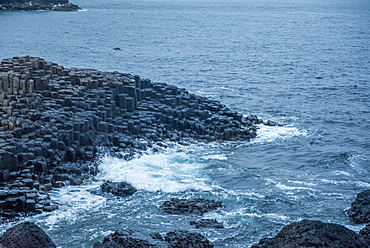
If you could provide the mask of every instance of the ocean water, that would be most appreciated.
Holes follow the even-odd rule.
[[[93,68],[105,71],[118,71],[136,74],[156,82],[164,82],[185,88],[193,93],[219,100],[230,108],[246,115],[252,114],[284,124],[281,128],[260,126],[257,138],[249,142],[199,143],[185,147],[175,143],[155,154],[150,150],[128,162],[102,154],[99,160],[100,175],[80,185],[53,190],[50,196],[61,205],[59,210],[28,218],[44,228],[59,247],[91,247],[93,243],[119,228],[135,228],[164,233],[174,229],[188,230],[202,233],[218,247],[249,247],[261,238],[274,236],[284,225],[303,219],[312,219],[341,224],[358,232],[364,225],[354,225],[348,218],[345,211],[358,193],[370,187],[370,2],[363,0],[330,0],[326,1],[310,0],[255,1],[185,0],[73,0],[84,10],[72,13],[37,11],[0,12],[0,59],[25,55],[38,56],[67,67]],[[200,197],[222,201],[225,207],[204,215],[224,223],[225,229],[196,229],[189,224],[189,220],[198,220],[199,216],[166,215],[159,211],[159,205],[174,197],[185,198]],[[135,195],[124,198],[95,194],[103,180],[127,181],[139,189]],[[15,223],[0,225],[2,232]]]

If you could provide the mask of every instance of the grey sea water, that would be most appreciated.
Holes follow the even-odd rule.
[[[165,82],[186,88],[193,93],[219,100],[227,106],[244,114],[256,114],[263,119],[270,119],[286,125],[282,127],[260,127],[257,138],[250,143],[236,142],[196,144],[189,147],[173,146],[158,153],[149,152],[128,162],[107,156],[101,158],[99,176],[81,186],[65,188],[51,192],[53,199],[61,204],[58,211],[29,218],[45,229],[59,247],[91,247],[93,243],[119,228],[139,228],[162,233],[177,229],[201,232],[218,247],[248,247],[262,238],[273,236],[286,224],[303,219],[313,219],[342,224],[357,232],[364,226],[352,224],[344,212],[359,192],[370,187],[370,2],[365,0],[293,1],[289,0],[275,1],[271,0],[251,1],[139,0],[135,1],[113,0],[74,0],[84,11],[70,13],[38,11],[32,12],[0,12],[0,59],[24,55],[38,56],[67,67],[93,68],[105,71],[120,71],[139,75],[157,82]],[[173,197],[202,197],[222,201],[226,207],[205,215],[224,223],[225,230],[196,229],[189,225],[189,220],[197,220],[198,216],[168,216],[158,211],[159,204]],[[140,190],[129,198],[104,197],[94,194],[101,180],[129,181]],[[0,225],[2,232],[15,223]]]

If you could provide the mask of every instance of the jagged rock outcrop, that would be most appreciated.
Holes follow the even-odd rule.
[[[103,72],[91,69],[66,68],[55,63],[49,62],[41,58],[25,56],[4,59],[0,65],[0,204],[2,211],[1,215],[4,219],[17,214],[22,215],[50,211],[57,207],[47,199],[47,192],[54,187],[79,184],[89,175],[98,173],[95,165],[87,161],[93,161],[100,148],[104,147],[108,152],[121,151],[132,154],[169,141],[192,141],[241,140],[248,141],[256,136],[256,125],[263,122],[255,116],[245,117],[241,114],[231,110],[219,102],[188,93],[185,89],[163,83],[154,83],[147,79],[119,72]]]
[[[366,242],[360,235],[349,229],[338,224],[326,223],[314,220],[302,220],[302,221],[290,224],[286,226],[273,238],[269,238],[261,239],[258,244],[252,246],[252,248],[284,248],[293,247],[298,248],[315,247],[336,248],[340,247],[353,248],[366,248],[367,246]]]
[[[169,243],[169,247],[174,248],[187,248],[191,247],[198,248],[213,248],[214,246],[211,242],[202,235],[198,233],[193,233],[186,231],[177,230],[175,231],[169,232],[165,235],[164,239]]]
[[[9,248],[56,248],[56,246],[47,234],[39,227],[35,224],[31,222],[22,222],[7,230],[0,239],[0,247]]]
[[[210,211],[215,210],[223,206],[222,202],[211,200],[201,198],[187,199],[172,198],[170,201],[165,201],[160,207],[161,210],[167,213],[172,214],[202,214]]]
[[[364,238],[367,243],[367,244],[370,248],[370,225],[366,225],[366,227],[364,227],[364,228],[360,230],[359,234]]]
[[[140,230],[120,230],[111,234],[104,238],[103,242],[98,242],[94,244],[93,248],[145,248],[149,247],[166,248],[187,248],[191,247],[204,248],[210,248],[214,247],[204,236],[198,233],[193,233],[186,231],[175,231],[166,233],[163,238],[159,233],[150,233]]]
[[[351,206],[347,213],[350,218],[358,224],[365,223],[369,223],[370,221],[370,190],[366,190],[364,191],[359,193],[356,198],[354,202],[351,203]]]
[[[43,10],[64,11],[76,11],[81,9],[78,6],[71,3],[67,0],[30,0],[32,1],[26,0],[0,0],[0,10]]]
[[[107,181],[101,185],[101,188],[102,192],[111,193],[114,195],[119,196],[126,196],[133,195],[136,191],[137,193],[137,189],[132,186],[131,184],[124,182],[115,182]]]

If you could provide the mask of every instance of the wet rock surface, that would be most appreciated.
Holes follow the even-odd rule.
[[[124,158],[129,159],[135,154],[154,146],[162,146],[167,142],[179,142],[237,140],[248,141],[256,136],[257,124],[264,122],[256,116],[245,117],[239,113],[230,110],[219,102],[192,94],[181,88],[163,83],[154,83],[147,79],[143,79],[138,76],[117,72],[103,72],[91,69],[66,68],[55,63],[46,61],[42,58],[25,56],[5,59],[0,63],[0,192],[1,218],[6,219],[53,210],[57,208],[48,197],[47,192],[56,187],[81,184],[85,178],[98,173],[94,159],[102,148],[113,155],[122,156],[122,150],[126,154]],[[195,208],[192,212],[205,212]]]
[[[159,233],[149,233],[144,231],[132,230],[120,230],[111,234],[104,238],[103,242],[98,242],[94,244],[93,248],[133,248],[159,247],[164,248],[164,247],[173,248],[189,248],[193,247],[202,248],[210,248],[214,247],[204,236],[198,233],[193,233],[186,231],[175,231],[166,233],[163,238]]]
[[[318,247],[335,248],[339,247],[356,248],[361,248],[368,247],[365,240],[360,235],[349,229],[341,225],[312,220],[304,220],[299,222],[293,223],[286,226],[273,238],[269,238],[261,239],[258,244],[252,246],[252,248],[270,248],[293,247]]]
[[[368,246],[370,246],[370,225],[366,225],[366,227],[360,230],[359,234],[364,238],[367,243]]]
[[[101,188],[102,192],[111,193],[114,195],[119,196],[126,196],[133,195],[136,191],[137,193],[137,189],[132,186],[131,184],[124,182],[114,182],[108,181],[101,185]]]
[[[23,222],[11,228],[6,231],[0,239],[0,247],[13,248],[56,248],[56,246],[47,234],[39,227],[35,224],[31,222]]]
[[[199,219],[201,220],[194,221],[190,221],[190,224],[197,228],[213,228],[220,229],[224,228],[223,224],[218,222],[216,219]]]
[[[359,193],[356,198],[354,202],[351,203],[351,207],[348,211],[348,216],[354,221],[358,224],[365,223],[369,223],[370,221],[370,190],[366,190],[364,191]]]
[[[160,207],[161,210],[169,214],[202,214],[223,207],[223,206],[222,202],[211,200],[201,198],[187,199],[172,198],[170,201],[165,201]]]
[[[166,243],[162,237],[159,233],[149,233],[144,231],[138,230],[118,230],[104,238],[103,242],[98,242],[94,244],[93,248],[110,248],[115,247],[119,248],[124,247],[131,247],[135,248],[148,247],[166,247]]]
[[[207,239],[202,235],[198,233],[193,233],[186,231],[181,231],[177,230],[177,231],[168,232],[164,237],[166,241],[170,244],[169,247],[173,247],[173,248],[177,247],[179,248],[194,247],[201,248],[210,248],[214,247],[214,245],[210,243],[208,239]]]
[[[63,11],[77,11],[81,9],[76,5],[71,3],[67,0],[30,0],[32,1],[24,0],[0,0],[0,10],[42,10]]]

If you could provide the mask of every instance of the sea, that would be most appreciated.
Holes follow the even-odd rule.
[[[195,143],[187,146],[172,143],[156,152],[150,150],[127,161],[103,153],[96,159],[100,173],[79,186],[70,186],[51,190],[50,197],[61,206],[57,211],[24,218],[41,226],[60,248],[89,247],[117,229],[139,229],[163,234],[173,230],[184,230],[201,233],[217,247],[250,247],[262,238],[273,237],[287,224],[305,219],[341,224],[357,232],[365,226],[352,223],[345,212],[359,192],[370,188],[370,2],[365,0],[102,0],[70,0],[83,9],[77,12],[25,11],[0,11],[0,59],[27,55],[40,57],[66,67],[91,68],[106,71],[118,71],[186,88],[189,92],[216,100],[245,115],[255,114],[261,119],[275,121],[284,125],[271,127],[260,125],[256,137],[249,142],[227,142]],[[168,215],[159,210],[159,205],[172,198],[199,198],[222,201],[225,207],[200,215]],[[139,190],[133,195],[125,198],[98,194],[99,187],[104,180],[129,182]],[[224,229],[196,228],[188,223],[201,218],[211,218],[223,223]],[[0,224],[1,232],[17,223]]]

